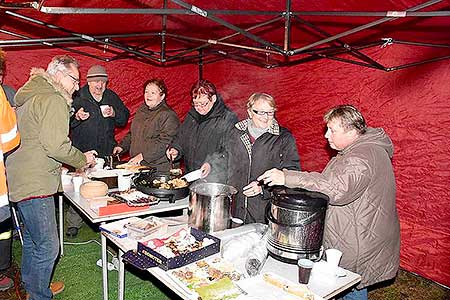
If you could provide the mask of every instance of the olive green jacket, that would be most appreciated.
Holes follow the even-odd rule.
[[[32,69],[30,79],[17,93],[15,97],[17,109],[18,128],[22,138],[19,148],[9,156],[6,162],[7,168],[10,201],[17,202],[28,198],[54,194],[61,189],[61,166],[63,162],[78,169],[86,164],[85,155],[73,146],[68,136],[69,132],[69,121],[71,104],[72,100],[71,96],[42,69]]]

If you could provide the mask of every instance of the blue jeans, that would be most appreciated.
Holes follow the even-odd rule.
[[[26,290],[30,295],[30,300],[49,300],[53,297],[49,286],[55,262],[59,252],[59,247],[54,198],[51,196],[46,198],[36,198],[20,202],[17,205],[22,221],[24,225],[23,236],[24,241],[22,253],[22,280]]]
[[[345,300],[366,300],[368,299],[368,295],[367,288],[366,288],[359,290],[355,288],[351,290],[352,291],[345,295],[344,295],[342,299]]]

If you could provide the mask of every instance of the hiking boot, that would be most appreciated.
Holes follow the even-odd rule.
[[[69,227],[66,232],[66,235],[69,237],[76,237],[78,234],[79,229],[76,227]]]
[[[60,281],[50,282],[50,289],[52,292],[53,296],[54,296],[60,293],[64,290],[65,287],[64,282]]]
[[[14,281],[10,278],[2,274],[0,274],[0,291],[5,291],[13,287],[14,285]]]

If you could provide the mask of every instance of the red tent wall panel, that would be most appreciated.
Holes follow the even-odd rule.
[[[324,132],[323,114],[332,106],[344,103],[354,104],[361,110],[370,126],[384,128],[392,138],[395,146],[394,165],[397,182],[397,202],[401,223],[401,267],[446,285],[450,287],[450,212],[448,187],[450,182],[450,153],[447,143],[450,132],[450,87],[447,80],[450,76],[450,66],[446,61],[390,73],[324,60],[294,67],[267,70],[228,61],[205,66],[204,77],[214,82],[228,105],[234,109],[241,118],[245,117],[245,102],[250,94],[259,90],[274,95],[279,107],[277,118],[283,126],[288,127],[296,137],[303,170],[320,172],[326,164],[331,154],[323,136]],[[165,79],[169,89],[168,102],[182,119],[190,107],[189,87],[199,77],[196,66],[185,66],[163,69],[130,60],[119,60],[105,65],[111,77],[110,87],[120,95],[133,113],[142,102],[142,85],[146,79],[157,76]],[[33,66],[45,67],[52,56],[62,52],[51,50],[32,51],[9,51],[8,56],[8,74],[5,81],[17,88],[27,80],[29,68]],[[78,57],[81,64],[82,82],[89,66],[100,62],[89,58]],[[116,135],[120,141],[127,129],[121,129]]]

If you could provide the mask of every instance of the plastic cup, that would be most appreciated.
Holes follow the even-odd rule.
[[[328,249],[325,251],[326,255],[326,259],[333,274],[337,274],[336,273],[338,269],[339,263],[342,256],[342,252],[340,250],[334,249]]]
[[[314,264],[311,260],[307,259],[299,259],[298,262],[298,279],[299,283],[304,284],[308,284],[310,278],[311,272],[312,269]]]
[[[83,177],[81,176],[74,176],[72,179],[74,190],[75,193],[79,193],[80,191],[80,186],[82,185],[83,181]]]

